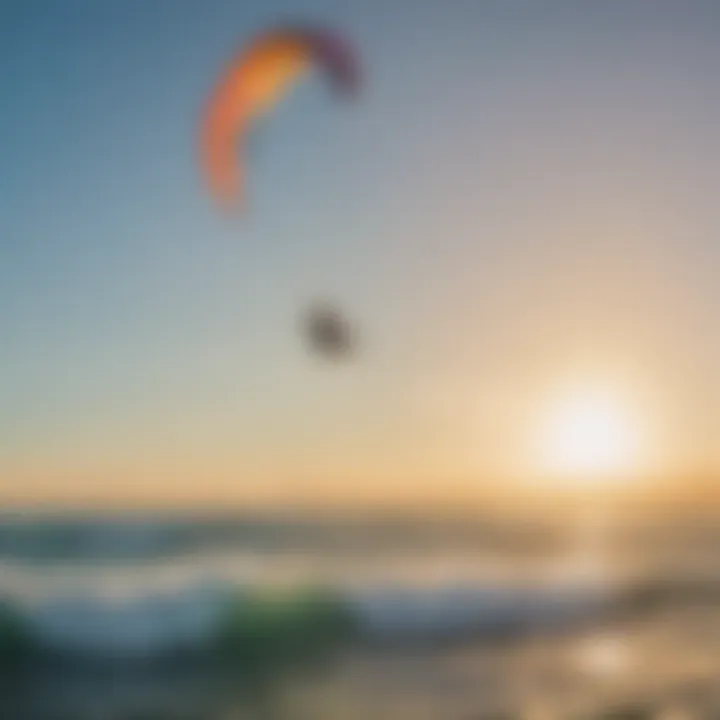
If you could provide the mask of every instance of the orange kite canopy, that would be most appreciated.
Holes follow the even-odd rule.
[[[344,40],[326,30],[315,28],[290,26],[275,29],[258,36],[233,58],[221,76],[209,100],[202,119],[201,138],[201,163],[211,193],[220,204],[228,208],[242,204],[244,192],[244,177],[242,158],[242,148],[247,135],[259,118],[273,108],[290,86],[315,65],[321,66],[328,76],[335,91],[341,95],[354,95],[359,88],[359,72],[354,54]]]

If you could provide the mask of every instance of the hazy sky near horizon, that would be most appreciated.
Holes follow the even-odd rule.
[[[645,417],[657,472],[712,473],[720,468],[720,202],[720,6],[709,0],[453,0],[124,0],[6,0],[0,7],[0,405],[0,499],[289,498],[399,490],[418,496],[474,488],[520,470],[528,436],[546,399],[571,378],[604,377]],[[215,211],[201,184],[196,164],[197,120],[217,72],[240,42],[288,17],[320,22],[345,33],[358,49],[366,78],[364,95],[356,105],[335,104],[319,76],[298,85],[253,139],[249,216],[231,222]],[[307,357],[296,331],[296,314],[315,296],[334,298],[360,326],[364,353],[347,367],[325,367]]]

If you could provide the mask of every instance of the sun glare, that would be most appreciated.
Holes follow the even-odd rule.
[[[541,443],[541,451],[544,457],[544,469],[553,475],[571,478],[573,482],[604,480],[630,473],[635,467],[637,450],[637,429],[629,410],[617,396],[602,388],[586,387],[577,389],[565,395],[554,404],[544,422]]]

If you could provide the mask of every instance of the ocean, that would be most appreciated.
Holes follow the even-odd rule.
[[[0,679],[0,717],[4,720],[98,720],[275,718],[279,720],[373,718],[470,720],[474,718],[720,718],[720,526],[698,518],[634,519],[587,513],[569,520],[540,514],[525,518],[374,514],[334,516],[305,513],[227,515],[87,514],[6,513],[0,520]]]

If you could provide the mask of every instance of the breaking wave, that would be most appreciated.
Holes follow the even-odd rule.
[[[98,594],[70,594],[39,599],[6,601],[0,619],[0,637],[13,638],[15,651],[25,642],[40,651],[114,659],[156,658],[186,652],[204,651],[233,644],[276,642],[276,637],[301,634],[310,645],[321,636],[326,637],[352,631],[354,636],[370,640],[433,640],[467,635],[484,636],[559,628],[595,616],[609,606],[613,597],[593,587],[576,587],[521,590],[470,586],[436,588],[370,587],[355,590],[295,589],[244,590],[229,584],[203,582],[178,590],[146,593],[121,598]]]
[[[83,522],[5,521],[0,522],[0,656],[6,660],[43,654],[119,660],[155,659],[210,652],[240,655],[293,644],[304,647],[330,643],[348,636],[368,642],[417,642],[555,632],[617,612],[645,612],[665,603],[717,593],[720,585],[709,579],[696,585],[662,581],[622,582],[593,550],[565,560],[548,556],[548,536],[522,525],[509,528],[477,525],[464,528],[456,524],[431,532],[427,526],[405,527],[395,522],[371,527],[280,522],[134,523]],[[531,553],[540,545],[546,560],[536,565]]]

